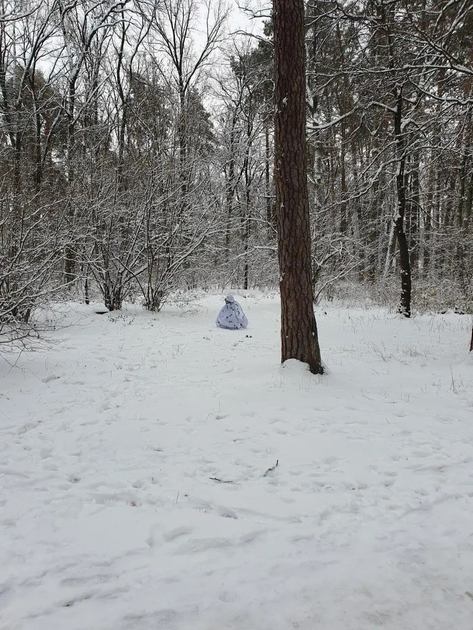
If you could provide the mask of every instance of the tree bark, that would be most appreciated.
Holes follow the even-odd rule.
[[[303,0],[274,0],[275,86],[276,111],[275,116],[275,170],[276,204],[278,216],[278,246],[280,279],[282,362],[292,358],[308,364],[311,373],[323,374],[316,324],[313,307],[313,293],[311,273],[311,250],[309,209],[307,177],[306,120],[305,76],[304,11]]]
[[[406,168],[406,155],[404,135],[402,129],[402,95],[399,87],[395,89],[396,102],[396,111],[394,121],[395,133],[398,155],[398,171],[396,177],[397,203],[397,213],[394,222],[394,227],[399,249],[401,278],[401,295],[399,312],[407,318],[411,317],[411,293],[412,289],[411,280],[411,268],[409,250],[404,225],[407,205],[406,196],[407,183]]]

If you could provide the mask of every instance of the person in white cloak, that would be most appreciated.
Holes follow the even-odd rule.
[[[234,297],[231,295],[227,295],[225,299],[225,304],[220,311],[216,320],[217,327],[228,329],[242,329],[246,328],[248,324],[248,320],[239,303],[235,301]]]

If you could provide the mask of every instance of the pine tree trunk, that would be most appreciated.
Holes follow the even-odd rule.
[[[408,318],[411,316],[411,270],[409,250],[404,225],[407,205],[406,196],[407,183],[405,142],[402,130],[402,96],[399,88],[396,88],[396,112],[394,121],[395,133],[398,155],[398,171],[396,177],[397,203],[397,212],[394,223],[394,227],[399,249],[401,278],[401,295],[399,311],[403,315]]]
[[[275,117],[275,169],[276,205],[278,216],[278,243],[280,278],[281,314],[282,362],[292,358],[307,363],[312,373],[323,374],[313,304],[313,291],[311,279],[311,251],[309,209],[307,179],[306,124],[304,19],[304,0],[274,0],[275,83],[276,112]]]

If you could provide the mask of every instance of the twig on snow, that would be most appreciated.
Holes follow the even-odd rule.
[[[230,484],[235,483],[233,480],[223,480],[219,478],[215,477],[209,477],[209,479],[217,482],[222,483]]]
[[[275,465],[267,469],[263,476],[264,477],[266,477],[269,473],[273,471],[277,468],[279,464],[279,460],[277,460]]]

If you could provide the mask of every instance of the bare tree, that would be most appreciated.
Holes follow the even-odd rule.
[[[252,47],[248,40],[234,43],[228,54],[230,68],[218,79],[218,96],[224,104],[219,120],[219,137],[222,168],[225,178],[225,238],[222,244],[228,273],[234,282],[241,283],[245,290],[257,279],[262,282],[276,279],[276,231],[273,219],[273,198],[270,174],[272,169],[272,145],[270,138],[272,111],[268,102],[272,103],[273,83],[268,74],[268,59],[263,57],[261,49]],[[269,55],[269,63],[272,64],[272,55]]]
[[[28,12],[14,2],[3,1],[0,10],[0,144],[0,340],[7,341],[25,339],[38,330],[34,310],[57,290],[56,275],[57,264],[62,258],[60,242],[63,230],[63,217],[60,205],[55,202],[55,189],[61,179],[50,155],[58,142],[58,129],[60,118],[56,67],[54,63],[46,73],[41,72],[41,62],[48,54],[57,33],[57,27],[54,17],[57,5],[54,0],[46,2],[32,2],[28,4]]]
[[[59,20],[65,56],[64,67],[64,87],[63,108],[67,121],[67,135],[64,149],[65,157],[64,167],[66,183],[65,201],[69,218],[71,224],[80,222],[80,209],[77,202],[82,186],[79,173],[84,155],[80,138],[84,136],[89,126],[96,126],[98,115],[98,94],[100,86],[100,72],[109,53],[108,49],[117,24],[125,24],[124,8],[128,1],[100,3],[89,0],[67,2],[63,0],[56,0],[58,5]],[[64,280],[70,286],[75,279],[79,245],[76,241],[65,245]]]
[[[146,3],[142,3],[142,9],[147,15],[153,26],[152,31],[157,34],[157,43],[169,62],[170,73],[163,68],[163,77],[177,93],[179,106],[178,115],[177,138],[179,150],[179,165],[181,185],[181,202],[183,213],[186,211],[190,184],[188,139],[192,123],[192,118],[189,106],[193,91],[203,72],[208,66],[217,47],[222,40],[224,26],[228,12],[221,0],[214,5],[208,1],[200,4],[195,0],[162,0],[150,14]],[[198,46],[195,41],[194,33],[200,22],[203,26],[202,43]]]

